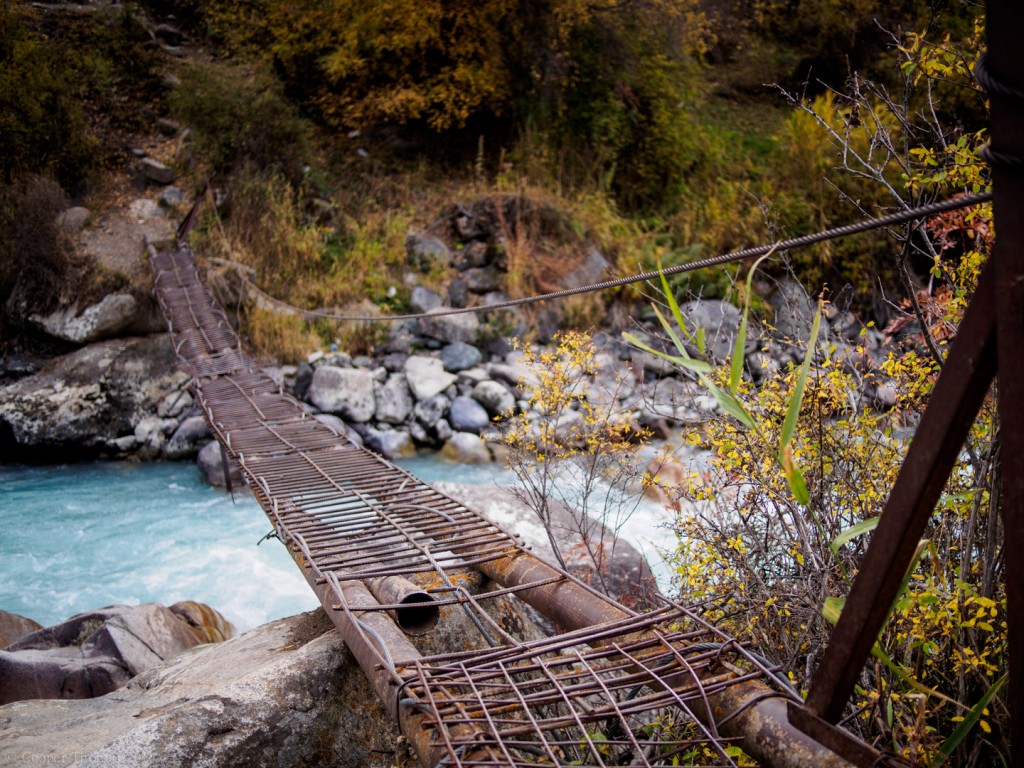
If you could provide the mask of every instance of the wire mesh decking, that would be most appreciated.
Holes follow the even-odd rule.
[[[182,368],[193,376],[196,399],[226,455],[236,461],[280,539],[286,544],[424,765],[479,766],[572,765],[670,765],[693,760],[700,764],[735,765],[732,740],[767,763],[783,765],[847,765],[844,760],[792,728],[778,713],[801,698],[781,684],[768,664],[686,608],[662,598],[661,607],[644,615],[608,599],[567,573],[537,560],[525,550],[516,536],[319,422],[244,355],[227,318],[204,285],[188,247],[169,252],[150,251],[157,296],[169,324]],[[491,646],[490,650],[423,657],[397,628],[406,617],[454,605],[467,612]],[[483,608],[483,601],[514,593],[570,631],[538,642],[521,642],[504,630]],[[458,575],[475,570],[496,581],[500,588],[474,594]],[[430,620],[405,626],[411,634],[431,628]]]

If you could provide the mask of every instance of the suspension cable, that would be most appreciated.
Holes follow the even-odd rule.
[[[240,279],[263,299],[275,305],[301,315],[306,319],[321,318],[347,322],[390,322],[501,310],[538,302],[561,299],[576,295],[595,292],[656,279],[661,275],[670,276],[761,256],[774,251],[779,253],[880,228],[917,220],[954,210],[970,207],[991,201],[991,191],[955,197],[913,208],[906,208],[884,216],[871,218],[805,235],[705,258],[659,270],[651,270],[629,276],[562,290],[480,306],[436,309],[425,313],[393,315],[346,315],[333,313],[322,309],[306,310],[287,303],[265,292],[245,275],[237,262],[232,262]]]

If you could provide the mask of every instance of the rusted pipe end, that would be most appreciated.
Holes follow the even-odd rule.
[[[366,579],[365,583],[370,592],[379,603],[395,609],[388,611],[395,622],[406,634],[414,636],[426,635],[437,625],[440,613],[433,597],[408,579],[401,576],[391,576],[382,578]]]
[[[394,611],[395,620],[399,627],[407,634],[414,636],[420,636],[429,633],[438,623],[440,611],[433,597],[424,591],[417,591],[406,594],[400,602],[404,607]]]

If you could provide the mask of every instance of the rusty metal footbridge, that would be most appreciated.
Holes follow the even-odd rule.
[[[660,595],[655,609],[642,613],[604,596],[570,574],[536,558],[510,533],[315,419],[244,354],[227,317],[204,284],[189,247],[180,238],[176,249],[150,253],[157,297],[170,326],[180,366],[192,376],[195,396],[224,452],[234,462],[375,689],[424,766],[628,765],[737,764],[735,744],[763,764],[777,766],[831,766],[878,763],[886,758],[838,728],[822,724],[830,738],[812,738],[790,724],[789,711],[803,702],[756,653],[714,628],[696,612]],[[420,653],[416,642],[451,611],[465,611],[485,641],[481,650],[430,656]],[[526,642],[507,631],[489,609],[491,601],[512,597],[533,606],[563,630],[557,636]]]

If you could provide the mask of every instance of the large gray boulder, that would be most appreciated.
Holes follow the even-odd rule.
[[[496,381],[488,379],[477,383],[471,391],[471,396],[482,405],[491,418],[511,415],[514,410],[516,402],[513,394],[507,387]]]
[[[209,442],[212,438],[207,422],[202,416],[194,416],[184,419],[162,449],[163,457],[170,460],[179,460],[196,456],[203,446]]]
[[[444,370],[443,364],[440,359],[417,355],[408,357],[404,365],[405,376],[413,395],[417,401],[427,400],[443,392],[457,380],[456,376]]]
[[[169,336],[162,334],[138,338],[126,338],[97,343],[51,361],[38,372],[0,388],[0,452],[49,451],[54,449],[94,455],[106,451],[119,451],[116,441],[123,438],[134,444],[134,428],[145,417],[155,413],[158,404],[168,393],[181,389],[189,377],[175,368],[175,355]]]
[[[768,302],[775,311],[774,326],[781,335],[800,344],[805,344],[809,338],[816,310],[816,304],[797,280],[789,277],[785,277],[780,280],[776,289],[769,297]]]
[[[87,344],[121,335],[144,334],[166,330],[165,322],[152,302],[140,300],[130,292],[108,294],[96,304],[81,308],[77,302],[44,315],[34,314],[29,319],[36,327],[53,337],[77,344]]]
[[[386,459],[393,460],[410,457],[416,455],[416,449],[412,437],[408,432],[397,430],[380,430],[370,429],[364,439],[365,447],[381,455]]]
[[[437,394],[416,404],[414,408],[414,413],[416,418],[424,427],[433,428],[449,409],[450,401],[445,395]]]
[[[218,628],[217,638],[233,635],[230,623],[207,606],[191,603],[186,617],[163,605],[115,606],[75,616],[67,621],[22,637],[0,652],[0,704],[29,699],[78,699],[102,696],[124,686],[131,678],[187,649],[214,639],[200,624],[210,616]]]
[[[730,358],[735,344],[740,322],[740,311],[730,303],[718,300],[701,300],[684,303],[680,308],[689,332],[696,335],[697,329],[703,329],[705,333],[705,349],[716,361],[724,361]]]
[[[200,450],[197,457],[197,464],[203,478],[209,484],[215,487],[226,487],[227,483],[224,472],[224,465],[227,464],[230,480],[234,491],[243,490],[247,488],[240,469],[235,462],[230,460],[224,462],[222,458],[222,449],[219,442],[215,440],[209,443]]]
[[[465,432],[478,433],[487,428],[490,423],[490,419],[488,413],[484,407],[470,396],[461,396],[454,398],[449,409],[448,420],[455,432]]]
[[[410,296],[410,308],[415,313],[423,313],[442,305],[442,298],[434,291],[423,286],[415,286],[412,290]]]
[[[337,632],[333,630],[321,610],[265,625],[222,644],[200,646],[138,676],[124,688],[102,698],[73,701],[51,700],[23,701],[0,708],[0,763],[25,754],[61,765],[72,748],[78,763],[116,768],[135,768],[142,766],[228,768],[248,765],[369,767],[382,768],[393,765],[397,733]]]
[[[270,765],[280,768],[390,768],[408,761],[391,714],[385,712],[347,647],[321,609],[267,624],[225,642],[193,648],[134,678],[126,687],[99,699],[23,701],[0,708],[0,763],[17,763],[30,754],[37,762],[60,765],[73,750],[77,764],[122,768],[157,766],[164,768],[235,768]],[[485,642],[459,606],[445,606],[434,632],[414,641],[424,655],[486,648]],[[528,642],[543,636],[507,596],[484,601],[484,607],[507,632]],[[461,583],[478,592],[482,579],[470,573]]]
[[[441,351],[440,356],[444,369],[449,372],[455,373],[470,369],[480,364],[483,355],[477,347],[461,342],[455,342],[444,347]]]
[[[307,397],[320,410],[338,414],[348,421],[366,422],[373,418],[376,406],[374,394],[374,376],[370,371],[362,369],[349,369],[328,365],[321,365],[315,369]]]
[[[563,289],[572,289],[600,282],[606,278],[606,274],[612,265],[601,251],[596,248],[591,248],[577,266],[571,271],[562,277],[559,282],[559,287]]]
[[[410,414],[414,405],[405,376],[401,374],[392,374],[386,381],[375,385],[375,411],[374,418],[379,422],[397,425],[406,421]]]
[[[408,262],[413,268],[423,272],[427,272],[448,267],[452,261],[452,255],[447,245],[435,238],[422,234],[412,233],[407,236],[406,243]]]
[[[444,307],[437,307],[429,312],[417,321],[417,330],[421,335],[447,343],[460,342],[471,344],[475,342],[479,326],[479,321],[474,313],[468,313],[448,315],[438,314],[449,310]]]
[[[445,443],[441,451],[442,458],[455,463],[464,464],[472,464],[489,463],[493,460],[485,442],[477,435],[467,432],[455,432]]]

